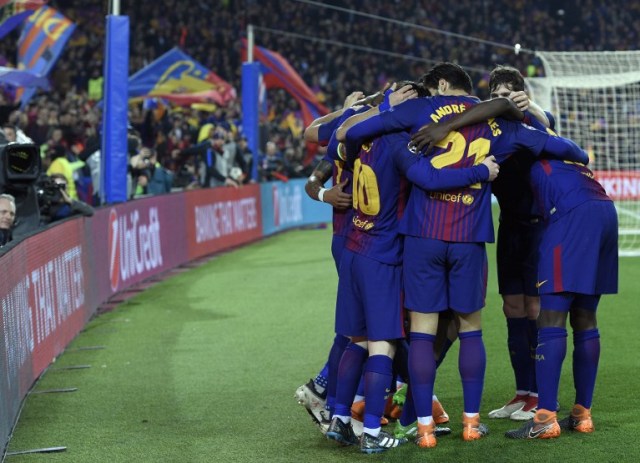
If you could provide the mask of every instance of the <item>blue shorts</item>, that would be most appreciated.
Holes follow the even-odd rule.
[[[582,204],[548,225],[544,232],[540,248],[538,279],[539,293],[544,294],[567,292],[592,295],[617,293],[618,281],[618,226],[616,209],[613,202],[593,200]]]
[[[542,235],[543,228],[541,223],[537,224],[529,224],[504,221],[499,224],[496,256],[497,262],[497,272],[499,292],[502,295],[516,295],[523,294],[529,296],[537,296],[539,291],[536,287],[538,267],[538,250]]]
[[[346,244],[346,236],[340,235],[336,235],[334,234],[332,239],[331,250],[335,265],[338,272],[339,272],[340,262],[341,256]]]
[[[410,310],[423,313],[441,312],[450,308],[457,312],[471,313],[483,308],[485,303],[487,276],[487,259],[485,243],[455,243],[426,238],[405,236],[403,268],[405,298],[405,306]]]
[[[544,294],[540,296],[541,302],[541,309],[565,312],[569,312],[573,308],[583,309],[596,312],[597,307],[600,299],[600,295],[588,295],[565,292],[563,293]]]
[[[392,340],[404,337],[403,323],[402,282],[402,266],[385,264],[346,249],[343,252],[340,267],[336,311],[335,333],[345,336],[365,336],[368,340],[375,341]]]

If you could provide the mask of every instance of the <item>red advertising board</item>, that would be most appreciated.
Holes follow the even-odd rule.
[[[213,190],[195,190],[185,194],[186,221],[188,249],[190,260],[260,238],[262,234],[262,223],[259,185],[248,185],[240,188],[217,188]]]
[[[97,282],[102,294],[110,295],[124,289],[153,275],[175,267],[187,261],[186,233],[184,222],[184,196],[177,194],[152,197],[138,200],[99,210],[92,223],[94,244],[93,250],[97,274]]]
[[[63,223],[42,233],[30,237],[2,257],[3,276],[0,280],[1,323],[3,331],[2,354],[2,383],[0,387],[2,394],[3,410],[1,427],[12,426],[12,421],[6,424],[5,419],[14,419],[22,399],[34,381],[84,326],[95,308],[86,289],[91,285],[91,273],[89,269],[87,256],[91,251],[84,243],[84,218]]]
[[[595,177],[602,185],[609,196],[614,200],[636,200],[640,199],[640,171],[627,171],[613,170],[609,171],[599,170],[594,172]]]
[[[79,332],[98,307],[116,293],[152,276],[180,265],[192,259],[254,240],[262,236],[262,225],[259,190],[257,184],[240,188],[217,188],[147,198],[100,209],[91,218],[78,218],[62,222],[16,244],[0,257],[0,264],[3,271],[0,280],[0,331],[4,335],[0,345],[0,436],[5,448],[23,399],[34,382],[51,362]]]

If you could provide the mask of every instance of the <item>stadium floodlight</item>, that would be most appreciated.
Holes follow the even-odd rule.
[[[621,256],[640,256],[640,51],[605,52],[536,52],[544,65],[545,77],[526,79],[535,101],[553,112],[556,118],[556,130],[560,135],[573,139],[589,153],[591,168],[598,179],[615,202],[619,219],[619,252]]]

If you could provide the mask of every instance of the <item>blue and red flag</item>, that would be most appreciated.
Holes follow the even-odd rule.
[[[19,70],[3,66],[0,66],[0,84],[8,84],[15,87],[39,87],[45,89],[49,89],[50,86],[47,78],[25,70]]]
[[[38,75],[45,76],[50,72],[63,50],[75,28],[75,24],[55,9],[44,5],[27,19],[18,42],[18,68],[30,71]],[[21,100],[23,108],[36,90],[32,88],[17,92],[17,99]]]
[[[224,107],[236,98],[236,93],[233,86],[176,47],[172,49],[129,78],[129,98],[142,97],[149,97],[162,98],[180,104],[190,104],[196,102],[213,102]]]
[[[313,120],[330,112],[324,105],[319,102],[318,98],[288,62],[287,60],[278,53],[260,46],[254,46],[254,59],[261,64],[262,76],[263,81],[267,89],[276,88],[281,88],[288,92],[300,105],[303,123],[305,127],[309,126]],[[308,146],[308,155],[304,162],[309,162],[315,153],[315,147]],[[243,59],[246,59],[247,43],[243,38]]]
[[[23,22],[28,17],[45,4],[47,0],[0,0],[0,39],[5,36]]]

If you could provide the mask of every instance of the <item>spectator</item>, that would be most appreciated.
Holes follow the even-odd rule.
[[[237,129],[235,127],[231,128],[229,124],[224,121],[217,130],[217,131],[226,135],[226,139],[222,148],[222,152],[225,163],[226,172],[226,176],[230,177],[238,183],[243,183],[247,175],[247,165],[243,153],[239,148],[239,144],[236,140]]]
[[[288,147],[285,151],[284,157],[285,173],[288,178],[294,178],[307,177],[303,173],[304,167],[302,163],[302,151],[293,147]]]
[[[6,194],[0,194],[0,247],[6,245],[12,238],[12,231],[15,224],[16,214],[16,206],[15,199],[12,195]]]
[[[34,143],[31,139],[24,134],[24,132],[14,125],[10,123],[5,123],[2,128],[2,133],[7,143],[11,143],[15,142],[20,143]]]
[[[244,161],[243,176],[243,183],[249,183],[252,179],[253,154],[251,150],[248,145],[248,141],[245,136],[241,135],[238,139],[236,147],[237,152],[236,157],[240,157]]]
[[[131,186],[129,189],[130,193],[128,195],[129,198],[139,197],[147,194],[146,192],[150,174],[148,171],[151,161],[151,148],[143,147],[136,153],[129,156],[129,167]]]
[[[288,32],[367,47],[372,52],[366,53],[333,45],[293,39],[277,33],[260,32],[260,45],[282,54],[329,109],[341,105],[343,89],[358,88],[374,91],[394,77],[419,76],[432,63],[446,58],[472,68],[478,96],[486,98],[488,70],[497,62],[507,61],[529,76],[543,75],[541,60],[529,53],[513,54],[511,47],[502,48],[439,35],[321,6],[289,1],[275,2],[267,11],[257,2],[226,2],[212,18],[202,14],[202,1],[189,4],[180,9],[179,20],[169,21],[163,12],[173,9],[169,0],[128,2],[125,13],[136,19],[132,22],[130,68],[132,75],[177,43],[181,44],[186,53],[240,89],[240,53],[236,53],[246,22],[278,30],[285,21]],[[562,51],[617,50],[634,48],[639,38],[640,3],[636,2],[610,2],[604,6],[592,0],[559,3],[545,0],[534,3],[497,0],[480,8],[471,0],[463,0],[451,5],[430,5],[427,12],[418,1],[403,2],[390,9],[388,2],[363,2],[359,0],[343,0],[341,6],[368,14],[403,20],[501,43],[505,36],[527,48]],[[90,147],[89,140],[97,134],[101,119],[100,110],[95,103],[99,100],[104,34],[102,1],[85,0],[82,9],[65,8],[66,2],[52,3],[78,25],[74,36],[56,66],[61,72],[52,77],[55,86],[50,92],[36,95],[22,111],[14,101],[15,95],[9,90],[0,90],[0,123],[8,122],[22,130],[39,146],[48,143],[50,131],[55,135],[51,142],[70,148],[76,141]],[[131,104],[131,122],[141,132],[144,145],[158,149],[160,159],[172,158],[172,171],[185,173],[194,167],[186,164],[191,157],[179,154],[194,147],[199,128],[208,122],[231,133],[243,123],[238,102],[206,112],[189,107],[173,108],[159,102]],[[295,175],[304,156],[300,141],[301,118],[298,104],[282,88],[267,91],[267,112],[261,112],[261,140],[272,140],[285,155],[284,175]],[[249,177],[250,165],[246,158],[244,169],[234,156],[214,156],[216,161],[226,160],[227,168],[218,167],[220,179],[203,167],[206,162],[204,155],[193,161],[202,174],[202,185],[234,184],[228,179],[234,166],[242,169],[246,182]],[[374,50],[387,50],[427,60],[423,62],[377,54]],[[6,40],[1,47],[3,56],[16,56],[16,41]],[[57,141],[53,127],[62,127],[62,137]],[[471,10],[478,12],[473,21],[465,20]],[[429,46],[437,39],[443,39],[443,47]],[[83,160],[100,147],[92,145]],[[23,141],[18,129],[17,142]]]
[[[266,145],[265,154],[261,157],[259,167],[260,165],[260,177],[261,181],[271,181],[283,176],[284,166],[284,161],[282,153],[279,151],[275,142],[269,141]]]
[[[198,168],[199,176],[201,185],[206,187],[213,186],[239,186],[239,182],[232,179],[229,175],[229,170],[228,161],[233,155],[226,152],[223,147],[226,139],[226,134],[224,129],[215,129],[210,131],[210,135],[208,139],[197,145],[181,152],[182,157],[192,157]]]
[[[157,151],[154,149],[145,148],[143,162],[144,167],[141,171],[138,177],[138,186],[140,189],[136,191],[136,195],[157,195],[171,192],[173,180],[173,173],[164,167],[158,162]]]
[[[7,142],[9,143],[16,142],[17,140],[17,132],[15,126],[14,126],[10,124],[6,124],[2,127],[2,131],[4,135]]]
[[[92,75],[88,82],[88,97],[90,101],[98,101],[102,99],[103,85],[103,78],[98,67],[93,69]]]
[[[190,159],[184,162],[175,175],[174,180],[173,186],[177,188],[182,188],[188,190],[199,188],[200,186],[196,172],[196,167],[194,161]]]

